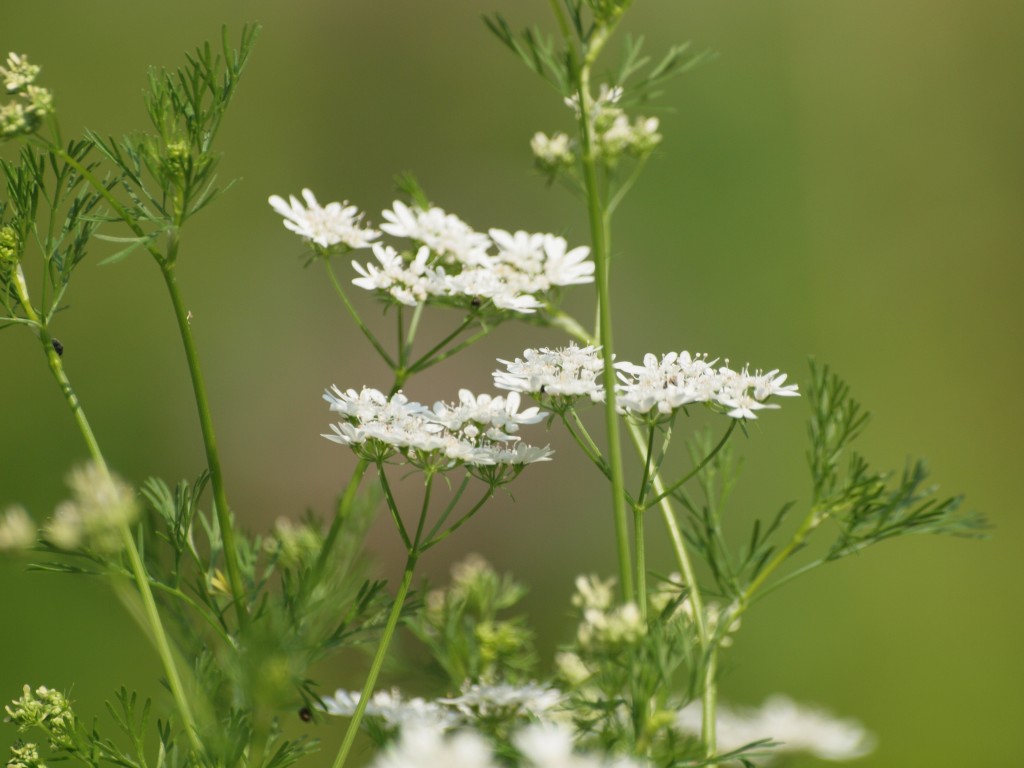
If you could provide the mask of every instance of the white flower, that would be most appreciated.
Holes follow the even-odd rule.
[[[60,503],[44,531],[44,538],[59,548],[71,550],[83,545],[100,552],[117,552],[123,547],[123,530],[136,520],[138,506],[133,489],[102,466],[92,462],[73,469],[67,479],[74,498]]]
[[[275,211],[284,217],[284,226],[307,240],[311,241],[324,248],[342,244],[351,249],[359,249],[369,247],[372,241],[379,237],[379,232],[361,226],[363,215],[357,208],[346,203],[333,202],[324,207],[320,206],[311,190],[302,189],[305,206],[295,196],[290,196],[288,201],[277,195],[270,196],[268,201]]]
[[[405,700],[396,688],[389,691],[377,691],[371,698],[365,710],[365,715],[379,718],[391,728],[402,728],[418,726],[432,727],[440,731],[455,726],[459,721],[458,716],[447,708],[432,701],[428,701],[418,697]],[[338,689],[332,697],[324,699],[324,711],[331,715],[348,716],[353,715],[360,699],[360,693]]]
[[[345,417],[344,421],[330,425],[331,433],[322,435],[327,439],[353,448],[365,458],[381,460],[401,451],[414,466],[449,469],[460,463],[475,467],[518,466],[548,460],[553,452],[549,447],[536,447],[521,442],[517,432],[521,424],[535,424],[548,415],[534,406],[520,411],[520,396],[515,393],[506,397],[477,396],[468,390],[460,390],[458,405],[436,402],[432,408],[408,400],[400,391],[390,397],[373,388],[343,391],[335,386],[325,392],[324,398],[330,405],[330,410]],[[518,473],[518,469],[511,473],[503,472],[480,474],[498,484]]]
[[[777,409],[779,405],[763,402],[772,395],[798,396],[797,385],[783,385],[786,375],[774,370],[766,374],[758,372],[752,375],[746,367],[737,372],[725,366],[714,368],[714,361],[708,362],[706,355],[691,356],[687,351],[668,353],[660,358],[652,354],[645,355],[643,365],[624,362],[614,364],[618,374],[617,404],[620,411],[642,416],[653,413],[667,415],[690,403],[715,403],[725,408],[728,416],[739,419],[757,419],[756,411],[764,409]]]
[[[424,726],[411,726],[402,730],[400,737],[371,763],[371,768],[500,768],[492,754],[491,746],[480,736],[470,732],[461,732],[446,736],[441,729]]]
[[[22,91],[32,84],[42,68],[37,65],[30,64],[26,56],[11,52],[9,52],[5,67],[0,66],[0,76],[4,81],[5,88],[8,93],[17,93]]]
[[[615,601],[614,578],[604,580],[593,574],[589,576],[578,576],[575,581],[576,591],[572,598],[572,605],[585,610],[592,609],[603,611],[610,609]]]
[[[564,238],[547,235],[544,239],[544,250],[546,258],[544,265],[544,274],[551,285],[561,286],[591,283],[594,279],[595,264],[587,259],[590,254],[589,246],[581,246],[567,251],[567,242]]]
[[[447,277],[442,268],[428,265],[431,250],[425,245],[418,250],[415,257],[408,263],[396,250],[389,246],[373,244],[372,249],[379,266],[368,263],[364,266],[353,260],[351,265],[361,276],[352,280],[353,284],[366,290],[384,290],[401,303],[410,306],[416,306],[425,302],[430,296],[447,296],[450,292],[446,281]]]
[[[542,723],[528,726],[517,732],[513,738],[513,743],[522,754],[527,764],[536,768],[640,768],[648,763],[622,756],[608,756],[597,753],[578,753],[574,751],[573,731],[567,726],[551,723]]]
[[[561,706],[565,696],[559,690],[535,683],[530,683],[523,685],[499,684],[493,685],[465,683],[462,688],[462,693],[459,697],[437,699],[439,703],[453,707],[465,716],[471,718],[481,717],[518,715],[536,718],[544,718]]]
[[[380,228],[392,236],[411,239],[426,246],[450,263],[457,263],[467,266],[482,266],[491,263],[487,252],[492,244],[486,234],[476,232],[468,225],[456,216],[434,206],[426,210],[420,208],[412,208],[399,201],[394,201],[391,211],[383,211],[382,215],[386,222]]]
[[[532,138],[530,144],[532,152],[539,163],[545,167],[556,167],[564,165],[570,165],[574,160],[569,136],[563,133],[557,133],[550,136],[538,131]]]
[[[874,739],[866,729],[854,720],[835,718],[821,710],[799,705],[785,696],[777,695],[770,698],[759,708],[731,709],[719,706],[716,729],[719,749],[724,752],[738,748],[755,741],[769,738],[781,744],[774,750],[780,752],[808,752],[820,758],[835,761],[851,760],[863,756],[874,748]],[[689,705],[678,713],[676,726],[681,732],[698,736],[701,732],[701,714],[699,701]]]
[[[37,534],[36,526],[24,508],[20,506],[10,506],[0,516],[0,552],[10,552],[28,549],[36,542]]]
[[[566,347],[554,349],[545,348],[524,350],[523,357],[510,361],[499,359],[506,367],[505,371],[495,371],[492,375],[498,388],[537,395],[568,397],[588,396],[594,401],[604,400],[604,390],[600,381],[603,365],[599,347],[589,346],[582,348],[573,343]]]

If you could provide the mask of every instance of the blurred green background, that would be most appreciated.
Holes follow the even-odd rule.
[[[780,0],[770,2],[638,2],[627,26],[655,52],[684,39],[718,57],[670,85],[660,113],[665,143],[615,221],[615,304],[620,357],[685,348],[784,370],[806,382],[808,355],[835,366],[875,418],[860,447],[877,467],[899,469],[909,455],[926,455],[945,492],[961,492],[997,526],[990,542],[918,538],[882,546],[796,582],[752,611],[724,661],[723,696],[734,703],[758,703],[775,691],[863,720],[881,742],[863,766],[1019,765],[1019,720],[1024,711],[1024,683],[1019,460],[1024,200],[1024,5],[1012,0]],[[132,2],[109,0],[94,9],[69,3],[3,0],[0,49],[22,52],[44,66],[42,82],[55,91],[64,130],[119,134],[145,125],[141,96],[147,66],[178,66],[186,49],[254,19],[266,25],[223,132],[221,177],[241,182],[187,230],[179,269],[209,382],[230,497],[244,526],[263,531],[276,517],[328,510],[352,463],[342,450],[318,437],[329,419],[319,395],[325,386],[387,385],[384,372],[357,337],[319,269],[301,270],[301,248],[265,201],[310,186],[323,201],[346,198],[375,215],[394,198],[392,174],[413,170],[434,200],[476,226],[564,232],[572,243],[587,239],[583,210],[532,172],[528,141],[534,130],[568,130],[568,110],[485,31],[479,15],[501,9],[517,27],[547,16],[544,2]],[[58,327],[68,369],[112,465],[128,479],[195,477],[203,464],[182,354],[156,269],[141,254],[116,266],[80,268]],[[158,695],[155,657],[102,583],[25,573],[23,563],[0,563],[0,695],[11,699],[25,682],[70,689],[83,715],[93,715],[121,682]],[[543,627],[542,646],[549,651],[572,631],[563,617],[576,573],[613,573],[611,525],[597,476],[556,432],[557,461],[541,467],[423,564],[435,580],[462,554],[476,550],[534,587],[527,606]],[[63,476],[86,452],[31,335],[15,328],[1,335],[0,401],[5,405],[0,506],[18,500],[42,520],[64,495]],[[738,442],[748,462],[732,511],[738,522],[808,496],[803,441],[806,404],[789,400]],[[494,359],[562,339],[509,325],[475,350],[408,387],[413,399],[452,397],[457,386],[488,389]],[[370,537],[377,573],[395,577],[401,552],[389,521],[382,518]],[[336,666],[322,670],[324,690],[358,682]],[[589,292],[579,288],[569,304],[589,313]],[[340,724],[315,729],[329,743],[339,739]]]

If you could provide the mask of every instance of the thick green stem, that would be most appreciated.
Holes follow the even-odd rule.
[[[366,708],[372,695],[390,643],[400,618],[403,606],[411,584],[416,563],[419,556],[419,552],[413,551],[409,553],[402,579],[379,646],[373,659],[368,676],[361,691],[360,698],[347,730],[342,744],[333,763],[333,768],[342,768],[351,750]]]
[[[624,601],[633,601],[635,597],[632,575],[628,521],[624,495],[625,481],[615,393],[614,348],[613,343],[610,280],[610,235],[604,200],[598,183],[596,158],[590,113],[592,104],[589,92],[590,66],[596,56],[596,50],[588,49],[586,57],[578,72],[578,94],[580,110],[579,126],[581,142],[581,158],[591,236],[598,301],[598,335],[604,361],[603,380],[606,396],[604,413],[608,446],[608,463],[611,475],[613,512],[622,594]],[[603,38],[602,34],[595,32],[596,38]]]
[[[175,275],[175,262],[176,240],[172,240],[167,259],[160,262],[161,269],[176,318],[188,365],[199,418],[214,498],[215,509],[220,530],[228,582],[232,595],[239,627],[244,628],[248,623],[247,595],[241,573],[233,522],[228,504],[209,402],[190,325],[190,315],[185,306]]]

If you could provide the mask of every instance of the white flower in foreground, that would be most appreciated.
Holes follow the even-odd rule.
[[[441,729],[422,726],[411,726],[402,730],[400,737],[371,763],[371,768],[499,768],[488,742],[475,733],[461,732],[446,736]]]
[[[510,361],[499,359],[506,367],[505,371],[495,371],[493,375],[496,386],[501,389],[531,394],[535,396],[570,397],[588,396],[594,401],[603,401],[605,392],[600,381],[603,365],[599,347],[589,346],[582,348],[573,343],[566,347],[553,349],[545,348],[524,350],[523,357]]]
[[[807,752],[825,760],[842,761],[855,759],[869,753],[874,748],[874,739],[866,729],[854,720],[838,719],[819,709],[798,705],[787,697],[779,695],[769,698],[760,708],[734,709],[720,706],[718,710],[717,735],[719,751],[726,752],[759,740],[770,739],[781,744],[772,751],[781,752]],[[701,733],[701,718],[700,701],[692,703],[678,713],[676,724],[677,729],[684,733],[697,736]]]
[[[482,684],[463,684],[461,696],[450,698],[440,698],[437,702],[453,707],[465,716],[470,718],[483,717],[517,715],[540,719],[544,719],[561,706],[564,697],[560,690],[535,683],[530,683],[523,685],[499,684],[492,685]]]
[[[305,239],[325,248],[340,244],[352,249],[366,248],[380,235],[377,231],[361,225],[363,215],[356,206],[351,206],[346,203],[332,202],[325,207],[321,207],[310,189],[302,189],[305,206],[295,196],[290,196],[288,201],[277,195],[270,196],[268,202],[283,218],[285,227]]]
[[[396,688],[389,691],[379,691],[373,694],[365,710],[365,715],[380,718],[391,728],[404,728],[417,726],[430,727],[439,731],[455,726],[459,721],[458,716],[449,709],[434,702],[420,698],[404,699]],[[324,699],[324,711],[329,714],[348,717],[353,715],[360,699],[360,692],[338,689],[332,697]]]
[[[512,741],[525,759],[525,764],[537,768],[641,768],[649,763],[622,756],[609,756],[598,753],[578,753],[574,751],[573,731],[568,727],[550,723],[545,723],[527,726],[515,734]]]

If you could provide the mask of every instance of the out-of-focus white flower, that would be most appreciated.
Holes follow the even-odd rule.
[[[538,768],[640,768],[648,763],[622,756],[609,756],[598,753],[578,753],[574,751],[573,729],[563,725],[552,723],[542,723],[525,727],[515,734],[513,742],[525,759],[526,764]]]
[[[719,707],[716,727],[718,746],[721,751],[733,750],[758,740],[769,739],[780,743],[775,752],[807,752],[826,760],[839,761],[852,760],[868,753],[874,748],[874,739],[862,725],[852,719],[838,719],[819,709],[803,706],[782,695],[768,698],[760,708],[737,708]],[[699,701],[690,704],[678,713],[676,726],[681,732],[697,736],[701,733],[701,709]]]
[[[499,768],[500,764],[496,760],[487,741],[477,734],[470,732],[460,732],[446,736],[442,729],[417,725],[402,729],[401,736],[371,763],[371,768]]]
[[[268,202],[284,219],[284,226],[304,239],[326,248],[342,244],[353,250],[367,248],[380,235],[377,231],[361,225],[363,215],[358,208],[347,203],[332,202],[322,208],[311,190],[302,189],[305,205],[292,195],[288,201],[277,195],[270,196]]]
[[[124,528],[134,522],[138,513],[138,506],[133,489],[102,466],[92,462],[72,470],[67,479],[74,499],[60,503],[44,530],[44,538],[59,548],[70,550],[83,546],[102,552],[115,552],[122,549]]]
[[[564,697],[560,690],[535,683],[530,683],[523,685],[499,684],[492,685],[467,683],[463,685],[461,694],[457,697],[437,699],[439,703],[453,707],[467,718],[516,715],[540,719],[544,719],[561,706]]]
[[[379,718],[390,728],[403,728],[419,726],[432,727],[440,731],[455,726],[461,718],[448,708],[437,703],[420,698],[403,699],[397,688],[389,691],[378,691],[372,696],[365,709],[365,715]],[[331,715],[352,716],[360,700],[360,693],[338,689],[332,697],[323,699],[324,711]]]
[[[11,552],[28,549],[36,542],[37,534],[37,529],[31,518],[23,507],[15,505],[8,508],[0,515],[0,552]]]
[[[545,168],[556,168],[571,165],[575,160],[569,135],[562,133],[557,133],[550,136],[538,131],[532,138],[530,144],[531,150],[539,164]]]
[[[572,604],[583,610],[594,609],[602,611],[610,609],[615,601],[614,587],[615,583],[615,578],[604,580],[596,575],[592,574],[588,576],[578,576],[575,581],[576,592],[572,598]]]
[[[0,75],[3,79],[6,91],[11,94],[23,91],[33,83],[41,70],[41,66],[30,64],[25,54],[20,55],[14,52],[10,52],[6,61],[6,66],[0,66]]]

